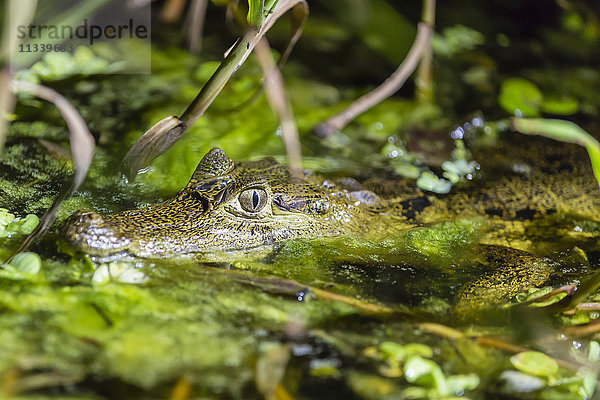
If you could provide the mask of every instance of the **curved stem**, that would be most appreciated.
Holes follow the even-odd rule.
[[[47,87],[26,82],[13,80],[10,86],[14,91],[27,93],[35,96],[54,104],[67,124],[69,135],[72,156],[75,170],[72,182],[61,191],[50,208],[45,213],[40,219],[40,222],[33,232],[29,234],[11,258],[18,253],[24,251],[39,238],[54,219],[56,212],[63,201],[76,191],[85,178],[88,170],[91,163],[95,146],[95,141],[85,122],[79,113],[70,102],[56,91]]]
[[[317,136],[324,137],[337,130],[340,130],[359,115],[389,97],[401,88],[407,79],[415,69],[419,61],[427,49],[432,30],[431,26],[423,22],[418,25],[417,35],[414,42],[406,58],[395,72],[382,84],[372,91],[361,97],[344,110],[336,115],[316,126],[313,131]]]

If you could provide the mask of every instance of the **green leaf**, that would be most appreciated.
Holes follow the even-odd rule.
[[[0,226],[5,226],[7,225],[15,219],[15,215],[11,213],[7,210],[3,208],[0,208]]]
[[[596,341],[590,341],[589,346],[589,351],[588,358],[590,362],[596,362],[600,360],[600,344]]]
[[[460,375],[452,375],[447,378],[447,382],[450,394],[455,394],[469,390],[473,390],[477,388],[480,383],[480,379],[478,375],[471,373],[472,374]]]
[[[542,110],[547,113],[551,114],[562,115],[568,115],[575,114],[579,109],[577,101],[575,99],[568,97],[561,98],[546,98],[542,100],[541,106]]]
[[[450,57],[461,52],[465,52],[473,49],[477,46],[485,43],[485,38],[483,34],[466,26],[459,24],[451,27],[445,28],[441,34],[435,34],[432,40],[432,46],[434,53],[445,56]]]
[[[394,342],[387,341],[379,344],[379,349],[383,354],[387,358],[391,358],[396,360],[401,361],[405,358],[406,354],[404,346]]]
[[[547,385],[545,383],[542,379],[527,374],[516,371],[508,370],[510,371],[505,371],[500,375],[500,379],[504,381],[503,390],[510,392],[531,392],[542,388]]]
[[[429,389],[414,386],[406,388],[402,392],[402,398],[407,399],[424,399],[429,397]]]
[[[418,178],[417,182],[417,186],[422,189],[425,190],[440,194],[445,194],[449,192],[452,186],[451,182],[445,179],[438,177],[432,173],[426,171]]]
[[[27,235],[31,233],[37,227],[39,223],[39,219],[36,215],[32,214],[29,214],[22,220],[19,229],[19,233]]]
[[[251,26],[256,28],[260,28],[264,20],[264,16],[265,0],[248,0],[249,7],[248,16],[247,15],[248,22]]]
[[[592,398],[596,390],[598,382],[598,376],[597,372],[591,371],[586,371],[584,374],[582,385],[580,389],[584,398]],[[591,343],[597,343],[596,341]]]
[[[405,378],[408,382],[420,384],[422,386],[433,386],[441,396],[446,396],[450,394],[446,379],[439,365],[433,361],[417,356],[413,356],[407,360],[404,366],[405,374]]]
[[[410,343],[404,346],[403,345],[406,357],[419,356],[427,358],[433,357],[433,350],[429,346],[419,343]]]
[[[40,256],[35,253],[28,252],[18,254],[14,257],[10,263],[13,269],[21,273],[32,274],[36,274],[40,271],[41,267],[41,260]]]
[[[534,351],[529,351],[525,352],[519,353],[510,358],[511,362],[516,369],[527,374],[542,377],[554,377],[557,375],[559,368],[557,363],[552,359],[543,353]]]
[[[540,108],[543,98],[542,93],[537,86],[525,79],[521,78],[509,78],[502,82],[501,89],[498,99],[500,106],[513,115],[527,117],[535,117],[540,115]]]

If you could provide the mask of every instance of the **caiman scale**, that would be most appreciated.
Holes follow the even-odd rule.
[[[84,252],[92,255],[105,256],[122,253],[143,257],[167,257],[180,254],[226,250],[242,250],[275,243],[294,238],[332,237],[361,232],[379,207],[379,198],[374,193],[364,190],[346,190],[332,182],[321,180],[308,171],[292,171],[271,158],[248,162],[234,162],[220,149],[214,148],[202,158],[188,184],[173,199],[141,209],[127,211],[108,216],[89,211],[80,211],[68,218],[61,231],[68,242]]]

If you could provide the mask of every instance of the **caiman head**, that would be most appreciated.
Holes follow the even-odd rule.
[[[221,149],[213,148],[202,159],[189,182],[173,199],[141,209],[131,210],[108,216],[89,211],[78,211],[67,219],[61,229],[61,233],[71,245],[90,255],[107,256],[121,253],[151,258],[201,252],[243,250],[276,243],[293,238],[333,237],[361,231],[368,222],[368,218],[379,206],[379,200],[374,193],[362,190],[346,190],[328,181],[322,181],[308,171],[292,170],[270,158],[249,162],[234,162]]]

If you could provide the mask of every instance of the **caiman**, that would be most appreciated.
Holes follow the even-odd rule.
[[[528,251],[533,243],[556,242],[555,225],[562,229],[560,221],[540,217],[565,214],[564,208],[581,213],[583,219],[591,219],[600,209],[598,201],[589,201],[590,196],[580,195],[578,189],[597,190],[589,172],[571,168],[567,173],[574,190],[564,188],[564,177],[556,179],[544,171],[530,173],[528,177],[500,177],[492,186],[469,192],[459,192],[447,198],[427,195],[415,188],[393,201],[385,200],[352,179],[325,180],[306,170],[291,170],[271,158],[247,162],[234,162],[221,149],[213,148],[200,162],[187,185],[172,199],[146,208],[126,211],[107,216],[88,211],[79,211],[67,219],[61,229],[61,235],[74,247],[93,256],[108,257],[123,255],[153,258],[163,258],[179,255],[250,249],[272,245],[291,239],[304,238],[338,237],[361,234],[395,224],[405,229],[437,222],[436,217],[451,220],[464,215],[484,215],[497,229],[491,229],[476,252],[483,254],[483,258],[499,267],[474,283],[462,288],[457,307],[470,307],[474,301],[498,303],[526,288],[544,283],[550,276],[551,268],[548,260],[531,255]],[[575,238],[578,244],[584,238],[580,235]]]
[[[200,162],[187,185],[171,200],[142,209],[127,211],[108,216],[86,211],[77,212],[65,222],[61,232],[68,242],[88,254],[102,256],[124,253],[141,257],[170,257],[175,255],[224,250],[245,250],[297,238],[333,237],[359,233],[364,230],[380,207],[380,200],[373,192],[362,190],[347,190],[330,181],[323,181],[308,171],[292,171],[271,158],[248,162],[234,162],[221,149],[213,148]]]

